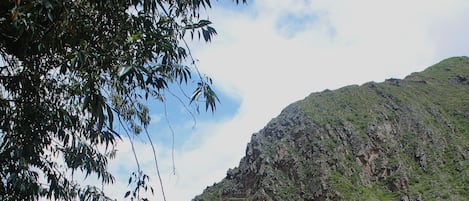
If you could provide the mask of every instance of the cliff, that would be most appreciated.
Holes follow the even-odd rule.
[[[448,59],[430,67],[422,72],[412,74],[403,79],[389,79],[381,83],[370,82],[359,86],[349,86],[333,91],[328,90],[310,95],[305,99],[292,104],[286,108],[264,128],[253,135],[247,146],[246,154],[241,160],[239,166],[227,171],[227,176],[220,182],[209,187],[200,195],[194,198],[195,201],[226,200],[413,200],[469,200],[469,57],[458,57]]]

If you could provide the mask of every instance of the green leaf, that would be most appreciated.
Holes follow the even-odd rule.
[[[83,110],[87,108],[89,104],[91,96],[89,95],[85,97],[82,108]]]
[[[211,41],[211,37],[209,32],[205,29],[202,29],[202,31],[203,37],[206,42],[210,42]]]
[[[52,14],[49,10],[47,13],[48,19],[52,22],[54,19]]]
[[[212,112],[214,112],[216,108],[216,102],[220,102],[218,97],[215,92],[211,89],[211,87],[207,85],[204,92],[204,96],[206,100],[206,111],[208,111],[209,107]]]
[[[200,20],[198,24],[199,28],[200,27],[206,26],[212,23],[211,21],[207,20]]]
[[[77,66],[77,57],[75,57],[71,59],[71,68],[76,68]],[[63,70],[64,72],[67,70]]]
[[[131,41],[134,42],[138,40],[139,39],[141,39],[143,34],[141,33],[143,32],[139,32],[137,33],[132,35],[131,37]]]
[[[63,141],[65,144],[68,144],[70,135],[66,134]]]
[[[132,69],[132,67],[127,65],[128,66],[121,66],[118,71],[118,74],[119,78],[122,78],[128,74]]]
[[[109,125],[112,130],[113,128],[113,123],[114,117],[112,109],[109,105],[106,104],[107,114]]]
[[[86,56],[84,52],[83,51],[79,51],[77,55],[77,59],[78,57],[77,61],[78,65],[77,67],[83,67],[85,65],[86,61]]]
[[[191,98],[190,99],[190,103],[191,103],[196,100],[197,100],[200,95],[201,95],[202,91],[202,87],[199,86],[192,94]]]

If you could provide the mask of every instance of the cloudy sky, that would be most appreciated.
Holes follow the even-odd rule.
[[[149,131],[155,142],[167,200],[175,201],[188,200],[201,193],[205,187],[221,180],[226,174],[227,169],[238,165],[252,133],[259,131],[268,121],[278,115],[284,107],[293,102],[302,99],[311,93],[329,89],[334,89],[353,84],[361,84],[371,81],[380,82],[387,78],[402,78],[412,72],[419,71],[447,57],[469,55],[469,1],[465,0],[330,0],[250,0],[247,5],[236,5],[229,0],[212,1],[213,8],[206,12],[219,34],[210,44],[195,42],[191,43],[193,54],[199,60],[198,66],[202,72],[212,77],[221,101],[216,112],[195,114],[196,122],[175,97],[165,107],[155,102],[148,102],[152,109],[152,124]],[[126,190],[129,174],[135,167],[129,142],[124,140],[118,147],[118,156],[109,166],[119,179],[114,186],[105,189],[116,197],[121,197]],[[150,146],[144,143],[143,138],[134,140],[143,169],[149,174],[155,189],[159,189]],[[175,144],[175,172],[171,161],[172,139],[171,128],[174,132]],[[162,200],[161,193],[156,191],[156,200]]]

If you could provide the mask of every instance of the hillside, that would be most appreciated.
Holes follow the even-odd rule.
[[[228,200],[415,200],[469,200],[469,57],[458,57],[448,59],[430,67],[422,72],[412,74],[403,79],[390,79],[380,83],[371,82],[358,86],[349,86],[333,91],[328,90],[310,95],[306,98],[287,107],[263,129],[254,134],[238,167],[228,170],[226,178],[204,190],[202,194],[194,198],[195,201]]]

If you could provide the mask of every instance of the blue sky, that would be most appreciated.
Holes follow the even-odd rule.
[[[380,82],[387,78],[401,78],[413,72],[419,71],[447,57],[469,55],[469,27],[467,23],[469,16],[469,0],[416,0],[412,1],[396,0],[389,1],[363,0],[262,0],[248,1],[248,5],[235,5],[229,0],[212,1],[213,8],[204,14],[212,21],[219,34],[210,44],[195,41],[190,44],[200,70],[214,79],[214,84],[221,101],[215,113],[196,113],[196,126],[191,116],[177,100],[168,100],[166,117],[163,106],[156,102],[149,102],[154,122],[150,127],[150,132],[156,144],[167,200],[189,200],[202,192],[205,187],[221,180],[228,169],[237,166],[253,133],[257,132],[271,119],[278,115],[282,109],[292,102],[302,99],[311,93],[371,81]],[[106,191],[118,197],[126,190],[128,175],[124,170],[134,171],[134,165],[129,143],[127,139],[118,146],[118,157],[110,163],[110,169],[116,173],[117,183],[112,187],[106,187]],[[135,141],[143,168],[149,173],[155,188],[159,189],[151,153],[151,147],[140,140]],[[176,174],[172,174],[171,149],[171,134],[166,118],[175,132],[175,154]],[[162,200],[158,190],[155,200]]]

